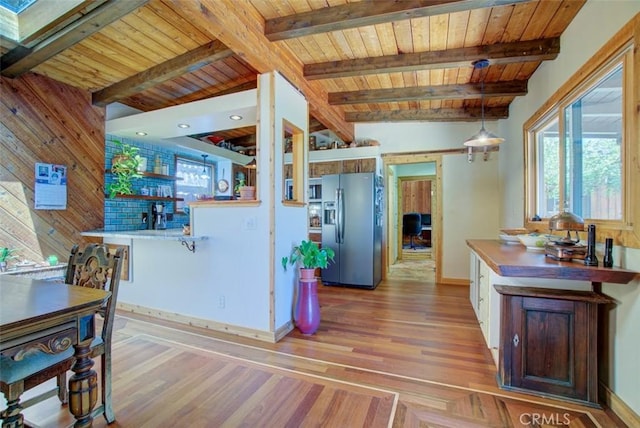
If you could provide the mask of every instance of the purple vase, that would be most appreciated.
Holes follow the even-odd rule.
[[[317,293],[317,278],[311,279],[300,279],[299,284],[298,295],[294,317],[296,325],[301,332],[309,335],[315,333],[319,326],[320,322],[320,308]]]

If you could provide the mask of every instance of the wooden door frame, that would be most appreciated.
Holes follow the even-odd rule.
[[[412,153],[410,154],[386,154],[382,156],[384,176],[384,182],[388,183],[389,177],[393,175],[390,171],[391,166],[422,163],[435,163],[436,169],[434,181],[435,181],[435,189],[432,182],[432,191],[435,190],[435,196],[432,200],[432,212],[435,212],[435,218],[432,213],[432,254],[435,255],[435,279],[437,284],[442,281],[442,225],[442,201],[443,197],[442,184],[442,153]],[[390,190],[388,185],[385,192],[387,211],[386,219],[387,224],[386,229],[387,231],[383,239],[383,255],[384,267],[383,276],[385,279],[388,275],[392,261],[389,256],[391,249],[391,241],[398,238],[389,235],[393,233],[390,198]]]

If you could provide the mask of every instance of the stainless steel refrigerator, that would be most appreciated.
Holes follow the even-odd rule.
[[[328,268],[322,269],[322,283],[328,285],[339,285],[374,289],[381,280],[381,246],[383,217],[382,200],[382,178],[372,173],[329,174],[322,177],[322,246],[332,248],[335,252],[335,262],[329,264]]]

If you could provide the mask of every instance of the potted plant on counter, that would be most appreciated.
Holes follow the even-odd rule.
[[[114,140],[114,144],[119,147],[119,151],[115,153],[112,159],[112,164],[111,171],[114,176],[114,181],[108,187],[109,197],[114,199],[118,194],[125,195],[130,195],[134,194],[133,185],[133,179],[143,177],[139,170],[141,158],[138,154],[139,148],[122,142],[118,140]]]
[[[13,254],[17,251],[15,249],[11,249],[7,247],[0,247],[0,272],[5,272],[7,269],[7,262],[10,260],[15,259],[18,257],[17,256]]]
[[[334,258],[335,254],[331,248],[320,248],[316,242],[303,240],[301,243],[293,248],[290,255],[282,258],[282,264],[285,271],[288,264],[295,265],[299,265],[300,276],[297,297],[296,306],[294,310],[294,320],[296,325],[303,334],[314,334],[320,323],[320,308],[317,293],[317,280],[315,276],[315,272],[316,268],[325,269]]]
[[[248,186],[244,178],[240,179],[237,179],[237,183],[233,190],[235,194],[239,195],[239,199],[244,200],[251,200],[255,199],[255,186]]]

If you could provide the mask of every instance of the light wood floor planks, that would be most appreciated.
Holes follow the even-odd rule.
[[[350,427],[523,427],[538,426],[608,427],[624,426],[608,412],[554,400],[500,390],[495,381],[496,370],[468,300],[468,288],[410,281],[393,280],[381,283],[374,291],[334,287],[319,287],[322,321],[317,334],[306,336],[294,331],[275,345],[119,312],[114,332],[114,404],[117,420],[111,427],[212,427],[227,426],[278,427],[293,426]],[[43,428],[59,427],[72,420],[55,397],[25,411],[29,421]],[[103,417],[94,422],[95,427],[107,427]],[[545,423],[532,424],[534,416]]]

